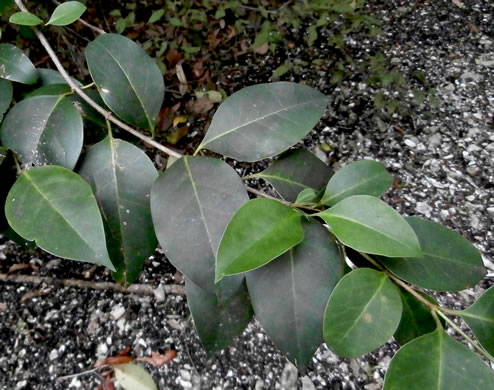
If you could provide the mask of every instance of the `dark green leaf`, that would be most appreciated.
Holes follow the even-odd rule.
[[[13,45],[6,43],[2,43],[0,46],[0,78],[2,78],[26,84],[34,84],[38,78],[38,73],[34,66],[26,55],[19,49]]]
[[[438,329],[433,332],[420,337],[407,344],[400,349],[390,363],[385,379],[384,390],[467,390],[484,390],[494,388],[494,376],[492,370],[473,352],[463,345],[450,338],[444,330]]]
[[[216,259],[216,271],[215,282],[221,280],[224,276],[236,274],[252,270],[266,264],[289,250],[303,240],[304,234],[301,224],[301,213],[275,200],[261,198],[251,200],[239,209],[228,224],[219,246]]]
[[[407,217],[406,220],[416,233],[422,248],[423,257],[417,258],[396,258],[382,259],[382,263],[397,276],[420,287],[440,291],[460,291],[474,286],[485,276],[485,270],[480,253],[476,249],[469,241],[455,232],[437,223],[414,217]]]
[[[356,357],[369,352],[382,345],[392,337],[399,324],[402,311],[402,304],[398,288],[390,281],[386,274],[369,268],[359,268],[345,275],[335,287],[329,299],[324,316],[324,339],[328,346],[337,354],[344,357]]]
[[[35,26],[43,23],[43,21],[35,15],[29,12],[16,12],[10,16],[9,21],[11,23],[26,26]]]
[[[292,69],[292,65],[290,64],[283,64],[281,65],[273,71],[272,76],[273,78],[277,78],[280,77],[291,70]]]
[[[5,213],[10,226],[20,235],[27,240],[31,241],[35,240],[38,246],[56,256],[103,265],[111,269],[115,270],[109,258],[106,246],[103,225],[96,201],[90,186],[81,177],[69,170],[59,166],[43,166],[24,171],[10,191],[6,200]]]
[[[49,25],[64,26],[72,23],[79,19],[82,14],[86,11],[87,7],[83,4],[77,1],[67,1],[57,6],[50,18],[50,20],[45,24]]]
[[[8,80],[0,79],[0,123],[2,120],[4,115],[11,103],[13,95],[13,88],[12,83]]]
[[[420,301],[404,289],[399,289],[402,301],[403,311],[400,323],[398,328],[394,334],[394,337],[398,343],[402,346],[411,341],[423,335],[434,331],[438,327],[430,311],[425,304]],[[433,298],[422,292],[418,292],[419,294],[430,302],[437,305],[437,303]]]
[[[209,290],[213,288],[214,282],[215,255],[222,235],[228,223],[236,210],[249,200],[242,182],[236,172],[226,163],[214,158],[184,156],[172,164],[151,188],[151,208],[154,225],[158,239],[169,260],[188,278],[202,289]]]
[[[158,9],[160,10],[153,11],[147,23],[150,24],[154,23],[161,19],[164,14],[165,14],[165,10],[163,9]]]
[[[143,151],[128,142],[107,136],[104,140],[90,148],[84,160],[79,173],[91,186],[99,205],[103,217],[109,254],[112,262],[117,270],[113,277],[121,283],[127,285],[137,280],[143,264],[156,249],[157,243],[152,223],[150,205],[150,190],[158,175],[154,165]]]
[[[302,221],[302,225],[306,236],[302,242],[278,258],[262,267],[252,271],[246,274],[249,292],[257,319],[273,342],[286,354],[288,359],[298,365],[301,370],[305,369],[315,351],[323,342],[322,325],[325,308],[331,292],[343,273],[341,256],[337,245],[330,237],[326,228],[317,222]]]
[[[459,313],[464,320],[472,330],[477,339],[486,350],[494,357],[494,286],[485,291],[483,294],[473,305]]]
[[[50,69],[39,68],[38,71],[42,87],[43,86],[44,86],[52,84],[67,84],[65,80],[59,72],[54,70]],[[79,81],[73,78],[71,78],[74,83],[78,86],[82,85]]]
[[[327,97],[316,90],[305,85],[288,82],[278,82],[276,83],[255,85],[242,89],[226,99],[216,112],[206,135],[198,149],[206,148],[218,153],[243,161],[256,161],[277,155],[300,141],[318,122],[327,104]]]
[[[58,96],[66,94],[71,92],[71,87],[67,84],[48,84],[50,85],[45,85],[32,91],[28,93],[24,96],[25,99],[36,96]]]
[[[86,49],[86,57],[90,73],[104,101],[113,112],[127,122],[146,129],[153,130],[164,98],[164,84],[162,75],[158,67],[142,48],[128,38],[114,34],[105,34],[100,36],[88,45]]]
[[[272,163],[272,165],[264,171],[252,176],[265,179],[273,186],[282,197],[288,201],[293,202],[296,200],[297,196],[302,190],[310,188],[317,190],[323,189],[333,173],[331,169],[319,159],[311,153],[302,149],[288,152],[280,158]]]
[[[322,193],[311,188],[306,188],[299,193],[295,201],[296,204],[317,204],[317,203],[320,198],[322,194]]]
[[[421,256],[422,252],[417,238],[412,228],[395,210],[382,201],[374,197],[366,195],[356,195],[344,199],[331,208],[318,214],[329,226],[338,239],[346,245],[356,250],[372,254],[379,254],[385,256],[402,256],[406,257]]]
[[[393,182],[393,177],[388,173],[383,165],[375,161],[366,160],[362,160],[350,164],[337,171],[329,181],[321,201],[324,204],[332,206],[345,198],[355,195],[369,195],[379,197],[389,189]]]
[[[196,329],[202,344],[210,357],[215,352],[225,348],[230,345],[235,337],[240,336],[251,319],[253,314],[243,277],[234,276],[225,278],[219,283],[215,285],[212,291],[202,289],[186,278],[186,282],[187,300]]]
[[[63,166],[69,169],[73,169],[81,152],[83,141],[83,123],[80,114],[67,98],[60,96],[36,96],[22,101],[17,104],[9,111],[2,124],[0,134],[3,145],[11,149],[17,153],[24,164],[38,166],[36,165],[54,164]]]
[[[98,126],[102,127],[106,129],[106,124],[104,116],[97,111],[86,102],[79,96],[79,95],[75,94],[70,96],[70,98],[75,106],[77,107],[83,119],[87,120]],[[84,92],[94,101],[99,105],[108,111],[109,109],[103,101],[101,97],[97,91],[89,89]]]

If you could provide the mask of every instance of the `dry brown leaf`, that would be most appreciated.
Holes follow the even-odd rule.
[[[31,269],[35,270],[38,269],[35,265],[31,264],[13,264],[9,269],[7,273],[7,275],[9,275],[15,272],[20,271],[26,269]]]
[[[168,363],[174,359],[177,355],[177,352],[174,350],[169,350],[162,354],[153,352],[151,357],[145,357],[137,358],[136,360],[140,361],[144,361],[151,364],[154,368],[158,368]]]
[[[22,303],[23,303],[31,299],[49,294],[51,290],[51,288],[46,288],[44,289],[34,290],[30,291],[20,298],[19,302]]]
[[[126,355],[122,356],[114,356],[108,357],[100,361],[96,362],[94,366],[95,368],[104,366],[109,365],[114,366],[112,365],[123,364],[128,363],[136,359],[134,358],[136,357],[134,357]]]
[[[181,138],[187,134],[189,130],[189,126],[184,126],[179,128],[178,128],[167,135],[167,142],[173,145],[177,144],[180,140]]]
[[[266,41],[265,43],[258,47],[254,49],[255,52],[259,54],[263,55],[267,53],[269,49],[269,45]]]
[[[206,113],[214,107],[214,104],[207,98],[202,97],[204,98],[200,98],[195,101],[192,108],[194,113],[199,114],[204,114]]]

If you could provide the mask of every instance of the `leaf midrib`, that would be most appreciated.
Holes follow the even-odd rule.
[[[337,193],[326,199],[323,198],[321,201],[324,202],[329,202],[336,198],[340,197],[341,195],[349,192],[371,181],[380,176],[383,176],[383,173],[379,173],[369,178],[367,178],[352,186],[351,186],[344,190]],[[327,189],[329,189],[331,184],[331,179],[328,184]]]
[[[73,231],[87,246],[93,253],[95,255],[97,255],[96,251],[92,247],[87,241],[75,228],[70,221],[66,219],[62,212],[55,207],[45,195],[39,186],[32,179],[29,175],[29,171],[25,171],[24,173],[28,181],[46,202],[66,223]]]
[[[376,233],[388,238],[392,241],[408,248],[413,249],[415,249],[413,247],[400,241],[399,241],[391,236],[368,225],[359,221],[339,215],[335,214],[328,213],[327,215],[336,218],[338,218],[342,220],[349,221],[360,226],[362,226]],[[331,225],[328,221],[328,225],[330,225],[331,227]]]
[[[316,99],[314,98],[309,100],[302,103],[298,103],[284,107],[246,122],[229,130],[223,132],[202,143],[199,146],[197,150],[199,150],[203,148],[210,143],[233,132],[240,131],[238,130],[242,128],[257,122],[278,114],[281,112],[286,111],[293,108],[306,105],[311,103]]]
[[[301,187],[305,189],[310,188],[312,188],[302,183],[288,179],[288,178],[281,176],[277,176],[268,174],[258,173],[260,174],[252,175],[253,176],[261,178],[262,178],[269,181],[269,179],[274,180],[278,180]]]
[[[153,128],[152,123],[145,106],[140,96],[137,92],[127,73],[126,73],[124,69],[113,55],[104,45],[96,41],[92,43],[94,43],[98,45],[104,49],[109,55],[121,70],[127,80],[140,104],[142,108],[146,118],[148,122],[149,128],[151,129]]]
[[[343,340],[349,335],[351,331],[356,325],[360,320],[362,316],[366,311],[369,306],[374,300],[376,296],[382,289],[386,280],[386,276],[382,276],[381,279],[380,283],[376,290],[362,309],[356,320],[354,322],[343,334],[340,339]]]

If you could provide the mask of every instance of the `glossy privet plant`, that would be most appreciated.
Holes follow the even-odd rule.
[[[468,340],[483,357],[493,363],[494,343],[494,289],[489,289],[467,310],[457,311],[442,307],[422,290],[458,291],[475,286],[485,274],[481,256],[466,239],[436,223],[414,217],[404,218],[380,199],[394,181],[381,163],[365,160],[346,165],[335,173],[307,150],[291,149],[316,125],[327,104],[327,97],[308,86],[285,82],[257,85],[242,89],[225,100],[218,109],[205,136],[194,155],[170,159],[168,168],[160,175],[144,152],[133,144],[114,137],[109,121],[122,124],[113,115],[132,125],[153,132],[164,95],[163,80],[156,65],[138,45],[121,35],[103,34],[84,49],[92,81],[86,87],[69,78],[58,62],[61,74],[45,69],[36,69],[22,51],[7,43],[0,44],[0,114],[7,112],[0,127],[2,182],[13,183],[5,196],[5,216],[11,228],[23,238],[60,257],[105,265],[119,282],[127,285],[137,280],[144,261],[153,253],[159,241],[169,260],[185,275],[188,302],[197,331],[208,355],[228,346],[245,328],[254,314],[275,344],[303,371],[307,368],[314,352],[323,341],[339,356],[356,357],[376,349],[393,337],[402,346],[388,367],[384,389],[485,389],[494,387],[494,374],[478,355],[449,336],[446,330],[450,327]],[[277,157],[265,171],[241,178],[223,159],[204,156],[205,149],[233,159],[250,162]],[[107,136],[81,156],[84,139],[84,125],[89,121],[107,127]],[[260,198],[250,199],[244,181],[263,178],[280,194],[274,198],[250,187]],[[13,81],[34,88],[9,109],[13,98]],[[466,322],[477,340],[472,340],[449,317],[458,316]],[[18,164],[18,179],[5,156],[8,149]],[[40,31],[34,30],[45,47],[49,47]]]

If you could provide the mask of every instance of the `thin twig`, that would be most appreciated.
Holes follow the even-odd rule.
[[[113,114],[103,108],[94,101],[79,88],[70,77],[63,67],[54,51],[42,32],[35,27],[32,27],[33,31],[49,55],[55,66],[69,86],[84,100],[92,107],[101,114],[108,120],[145,142],[170,156],[177,158],[183,157],[181,154],[162,145],[131,127],[126,124],[112,115]],[[29,12],[21,0],[15,0],[16,5],[24,12]]]
[[[0,281],[15,283],[22,283],[39,284],[44,283],[50,285],[57,285],[65,287],[72,287],[84,289],[109,290],[120,293],[127,293],[139,295],[155,295],[155,287],[145,284],[135,284],[125,287],[119,284],[110,282],[97,282],[74,279],[59,279],[51,277],[38,276],[34,275],[14,275],[0,274]],[[168,293],[180,295],[185,295],[185,290],[183,285],[171,284],[173,285],[164,285],[165,293]]]
[[[439,310],[436,310],[436,313],[446,321],[450,326],[470,343],[475,349],[492,363],[494,363],[494,358],[486,351],[475,341],[470,337],[458,326],[450,319],[443,313],[442,313],[440,307]]]

